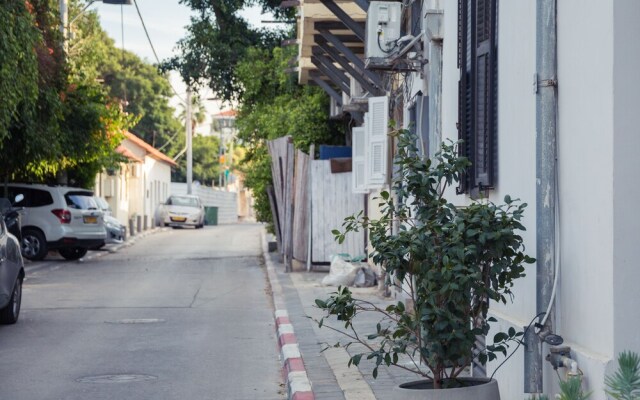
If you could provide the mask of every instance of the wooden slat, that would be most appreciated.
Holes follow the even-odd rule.
[[[302,151],[298,150],[296,154],[295,173],[295,183],[293,225],[293,259],[306,263],[307,259],[308,235],[309,224],[308,223],[310,216],[308,212],[308,203],[309,193],[307,189],[308,185],[308,178],[309,156]]]

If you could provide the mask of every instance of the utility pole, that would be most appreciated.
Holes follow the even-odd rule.
[[[192,108],[191,99],[191,89],[188,85],[186,95],[186,135],[187,157],[187,194],[192,194],[192,169],[193,165],[192,152],[192,119],[191,112],[192,114],[191,106]]]
[[[60,29],[63,39],[63,46],[66,54],[68,47],[68,35],[67,31],[68,23],[68,7],[67,0],[59,0],[59,8],[61,23]]]

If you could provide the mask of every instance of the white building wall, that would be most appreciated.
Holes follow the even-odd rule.
[[[633,179],[640,166],[639,158],[633,156],[640,148],[639,126],[640,84],[637,73],[640,69],[640,49],[632,38],[639,33],[640,2],[628,0],[615,3],[615,24],[613,3],[590,0],[565,0],[558,2],[558,58],[559,108],[558,135],[561,225],[561,271],[557,302],[557,332],[573,350],[594,400],[606,399],[602,390],[605,368],[615,352],[628,348],[640,351],[637,327],[640,323],[640,291],[634,288],[640,280],[640,270],[634,263],[635,242],[627,240],[640,230],[640,217],[633,211],[640,191]],[[492,201],[500,202],[507,193],[528,203],[524,224],[528,230],[523,234],[528,254],[535,256],[536,212],[536,98],[533,92],[533,77],[536,70],[536,1],[499,1],[498,66],[499,85],[498,102],[498,187],[489,194]],[[457,32],[457,0],[439,1],[444,10],[442,121],[444,138],[457,140],[458,105]],[[536,266],[528,266],[527,277],[516,283],[514,303],[506,306],[494,305],[493,311],[500,321],[497,328],[505,329],[512,325],[521,330],[536,314]],[[523,349],[496,373],[503,399],[520,399],[526,397],[523,391],[524,372]],[[557,394],[557,376],[548,363],[544,364],[545,391],[549,394]],[[448,197],[461,206],[469,201],[468,196],[456,196],[451,190]],[[614,47],[614,25],[617,36]],[[490,373],[497,363],[488,367]]]
[[[613,155],[613,220],[614,224],[613,239],[613,286],[614,314],[613,328],[615,354],[625,350],[640,352],[640,334],[638,334],[640,322],[640,291],[638,287],[640,280],[640,269],[638,265],[638,232],[640,232],[640,214],[637,210],[640,189],[637,183],[640,169],[640,136],[639,132],[640,122],[640,81],[638,71],[640,71],[640,46],[637,39],[640,35],[640,3],[635,0],[618,0],[614,3],[613,20],[613,94],[613,116],[614,120],[613,131],[614,140]]]
[[[218,224],[234,223],[238,222],[237,193],[220,190],[200,185],[192,185],[192,194],[199,196],[202,202],[205,207],[218,207]],[[187,184],[172,182],[170,188],[170,195],[180,195],[187,194]]]
[[[149,227],[156,225],[152,220],[156,214],[157,209],[160,204],[164,202],[169,195],[169,186],[171,182],[171,166],[165,162],[159,161],[151,157],[145,157],[145,215],[147,215]]]

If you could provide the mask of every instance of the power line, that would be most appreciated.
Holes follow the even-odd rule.
[[[149,43],[155,58],[158,64],[161,63],[151,39],[145,24],[141,13],[136,0],[133,0],[136,10]],[[175,95],[181,102],[186,104],[186,101],[180,96],[175,88],[172,84],[168,78],[168,82],[171,88]]]

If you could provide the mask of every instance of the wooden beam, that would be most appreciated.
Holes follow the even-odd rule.
[[[344,73],[338,74],[334,73],[334,70],[329,68],[324,62],[317,57],[313,56],[312,55],[311,60],[314,65],[337,86],[345,93],[350,93],[350,84]]]
[[[313,82],[314,82],[319,86],[329,95],[342,107],[342,96],[332,87],[325,81],[321,78],[317,72],[312,71],[309,75]]]
[[[359,24],[350,16],[333,0],[320,0],[323,5],[328,9],[347,27],[363,42],[365,41],[365,30],[363,26]]]
[[[329,43],[350,62],[354,64],[354,66],[369,78],[377,87],[383,88],[381,77],[374,72],[366,69],[363,61],[353,53],[353,51],[340,41],[337,37],[327,30],[318,30],[323,39]]]

